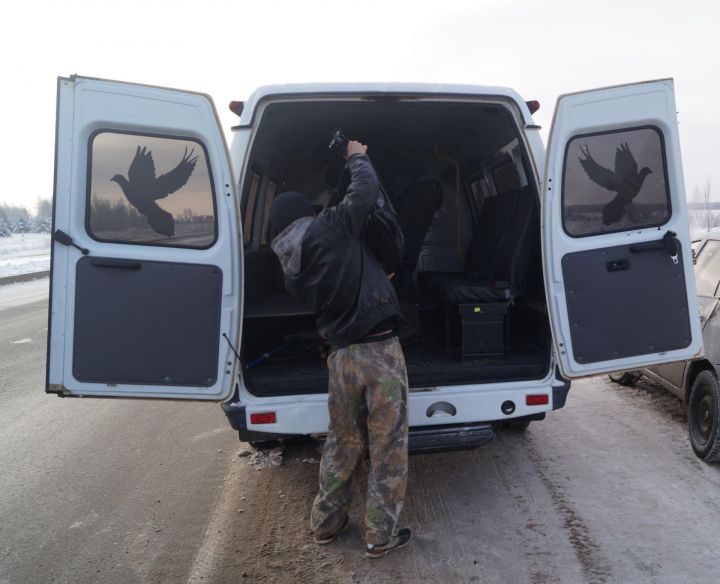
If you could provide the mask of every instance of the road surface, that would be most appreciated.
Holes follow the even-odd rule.
[[[407,504],[401,520],[417,534],[410,546],[374,563],[364,558],[360,529],[362,477],[357,483],[358,501],[351,511],[351,527],[329,546],[316,547],[306,528],[316,484],[318,453],[314,443],[286,447],[282,466],[263,468],[263,456],[238,457],[243,449],[216,405],[58,398],[43,394],[47,302],[42,295],[43,283],[26,283],[25,302],[7,298],[0,287],[0,573],[0,584],[59,582],[325,583],[660,583],[717,582],[720,571],[717,532],[720,521],[720,467],[706,465],[695,458],[688,444],[684,406],[648,382],[637,389],[620,388],[599,378],[574,383],[566,408],[531,426],[525,433],[501,432],[493,443],[481,450],[411,457]]]
[[[107,583],[148,582],[184,582],[202,542],[215,501],[222,488],[230,458],[237,452],[238,442],[217,405],[86,399],[63,399],[44,393],[47,310],[46,298],[23,304],[0,288],[0,470],[0,583],[20,584],[56,582]],[[11,286],[24,287],[30,300],[36,299],[38,286],[48,287],[47,280]]]

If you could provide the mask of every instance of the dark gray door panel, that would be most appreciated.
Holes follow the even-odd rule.
[[[77,264],[73,370],[74,378],[86,382],[162,385],[211,386],[216,383],[222,287],[222,271],[215,266],[138,260],[121,260],[109,258],[83,257]]]
[[[677,254],[678,263],[675,263],[665,248],[632,251],[629,245],[566,254],[563,258],[562,263],[574,356],[577,363],[588,363],[685,348],[691,343],[691,332],[689,319],[682,253]]]

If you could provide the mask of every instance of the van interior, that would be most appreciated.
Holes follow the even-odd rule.
[[[368,153],[390,198],[409,197],[402,208],[412,214],[414,197],[423,195],[411,185],[428,180],[441,187],[442,205],[435,211],[421,245],[413,279],[415,293],[411,300],[421,325],[422,337],[404,346],[410,387],[415,390],[430,387],[538,379],[546,376],[550,361],[550,335],[541,265],[539,202],[534,172],[510,105],[497,100],[467,101],[371,98],[358,99],[275,102],[265,107],[252,140],[249,164],[241,189],[244,249],[244,304],[242,350],[245,384],[252,393],[262,396],[327,392],[327,374],[323,351],[310,307],[284,290],[281,265],[269,246],[269,208],[276,194],[289,190],[302,192],[319,212],[325,207],[338,183],[343,164],[328,157],[328,145],[335,128],[368,145]]]

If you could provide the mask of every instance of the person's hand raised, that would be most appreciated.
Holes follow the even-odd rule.
[[[352,155],[357,154],[365,154],[367,151],[367,146],[358,141],[352,140],[348,142],[345,154],[345,159],[349,159]]]

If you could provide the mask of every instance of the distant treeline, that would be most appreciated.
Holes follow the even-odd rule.
[[[46,199],[39,199],[36,204],[36,212],[32,214],[24,207],[0,204],[0,237],[6,237],[14,233],[51,233],[51,227],[52,205],[50,200]]]
[[[13,233],[51,233],[52,202],[48,199],[38,199],[34,215],[26,207],[0,204],[0,237],[6,237]],[[94,199],[91,210],[92,227],[99,230],[147,226],[146,219],[133,208],[122,202],[111,203],[102,199]],[[690,229],[694,236],[720,227],[720,202],[701,203],[691,200],[688,204]],[[177,223],[196,223],[212,222],[212,216],[197,215],[189,208],[174,216]],[[575,207],[567,210],[570,216],[591,212],[597,212],[602,206],[589,205]]]
[[[147,219],[138,213],[136,209],[123,201],[112,202],[101,198],[93,198],[90,211],[90,223],[93,231],[111,231],[135,228],[142,228],[147,226]],[[174,215],[175,223],[187,223],[212,222],[213,216],[196,215],[191,208],[185,208],[182,212]]]
[[[146,225],[146,219],[139,214],[134,208],[120,201],[113,203],[105,199],[97,198],[93,198],[90,213],[90,223],[93,231],[105,231],[119,229],[125,229],[135,227],[142,227]]]

